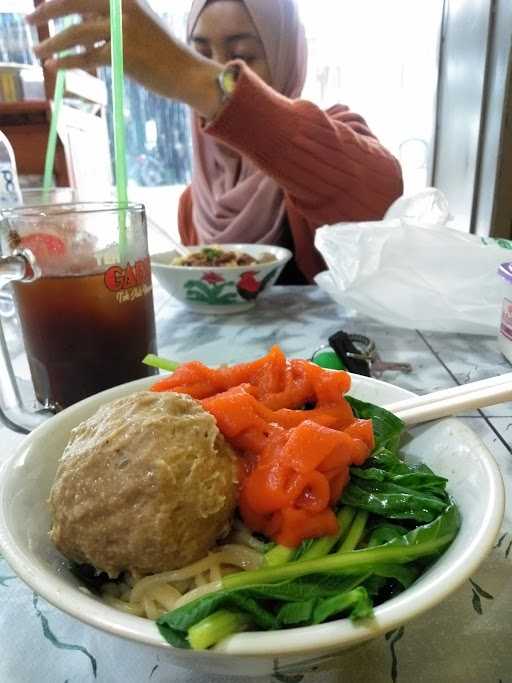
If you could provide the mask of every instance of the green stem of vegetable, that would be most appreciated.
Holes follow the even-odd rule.
[[[363,510],[359,510],[356,515],[346,537],[337,551],[338,554],[349,552],[355,549],[361,540],[365,529],[368,518],[368,512]]]
[[[338,533],[334,535],[322,537],[316,540],[306,552],[302,555],[301,560],[311,560],[323,557],[329,554],[333,547],[339,542],[344,540],[349,532],[353,520],[357,510],[349,506],[343,506],[337,514],[338,529]]]
[[[315,608],[313,616],[313,623],[317,624],[321,623],[333,615],[338,614],[352,607],[360,606],[359,608],[362,613],[360,616],[369,617],[372,613],[372,605],[366,590],[361,586],[350,591],[321,600]]]
[[[383,563],[388,564],[396,563],[401,564],[407,563],[422,557],[432,555],[445,547],[453,538],[453,533],[448,532],[416,545],[404,546],[384,546],[330,555],[315,560],[290,562],[281,566],[231,574],[223,578],[222,585],[226,589],[279,582],[317,573],[336,573],[344,570],[351,571],[360,569],[362,574],[371,565]]]
[[[191,627],[188,631],[188,640],[193,650],[204,650],[214,645],[227,636],[245,629],[249,625],[250,621],[249,617],[243,613],[233,612],[226,610],[218,610]]]
[[[264,566],[273,567],[285,564],[290,561],[293,556],[295,552],[295,548],[289,548],[281,545],[277,545],[270,549],[264,556]]]
[[[149,354],[141,361],[145,364],[149,366],[154,367],[171,372],[177,369],[180,365],[180,363],[162,358],[153,354]]]

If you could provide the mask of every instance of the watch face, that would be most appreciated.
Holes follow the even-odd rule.
[[[231,95],[235,88],[236,84],[236,78],[235,74],[231,68],[227,68],[221,73],[220,78],[221,88],[225,95],[227,96]]]

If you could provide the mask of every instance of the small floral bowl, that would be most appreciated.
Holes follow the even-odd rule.
[[[243,266],[190,266],[172,265],[173,261],[180,256],[176,250],[151,256],[152,270],[161,286],[174,297],[188,306],[199,312],[214,314],[227,314],[244,312],[254,306],[261,294],[275,283],[285,265],[292,258],[292,253],[287,249],[270,245],[254,244],[223,244],[219,247],[225,251],[243,252],[257,259],[264,254],[272,254],[276,260]],[[191,252],[200,251],[205,247],[189,247]]]

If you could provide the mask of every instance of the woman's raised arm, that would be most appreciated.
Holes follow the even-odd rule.
[[[275,92],[245,66],[240,63],[240,73],[234,93],[205,131],[249,158],[280,185],[295,208],[314,226],[344,221],[380,220],[392,202],[400,196],[403,190],[401,169],[397,160],[378,141],[369,130],[362,118],[341,105],[325,112],[309,101],[291,100]]]
[[[143,0],[123,0],[123,28],[125,69],[129,75],[146,87],[166,97],[179,100],[189,105],[208,120],[214,116],[221,104],[221,98],[216,79],[223,68],[211,60],[205,58],[174,37],[162,21]],[[110,28],[108,0],[49,0],[40,5],[27,19],[31,25],[43,24],[50,20],[77,14],[81,15],[82,21],[67,28],[44,41],[35,48],[35,54],[45,62],[46,66],[53,69],[92,68],[110,64]],[[80,53],[59,57],[59,53],[79,47]]]

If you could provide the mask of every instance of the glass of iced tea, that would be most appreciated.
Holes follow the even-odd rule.
[[[81,203],[13,208],[3,212],[1,220],[2,258],[0,262],[0,278],[11,282],[36,397],[42,408],[56,412],[102,390],[153,374],[153,370],[142,363],[145,354],[157,352],[151,276],[144,207],[136,204],[98,203]],[[3,351],[3,363],[10,364],[5,357],[5,344]]]

